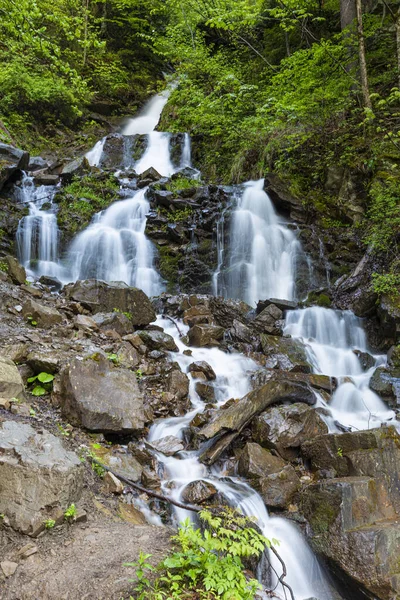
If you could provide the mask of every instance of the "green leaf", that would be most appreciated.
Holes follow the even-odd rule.
[[[53,381],[54,379],[54,375],[45,372],[41,372],[37,377],[40,382],[43,383],[49,383]]]
[[[45,395],[48,393],[46,389],[41,386],[37,385],[39,386],[35,386],[31,392],[32,395],[35,396],[40,396]]]

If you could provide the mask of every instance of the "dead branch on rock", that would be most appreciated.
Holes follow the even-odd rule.
[[[178,332],[180,337],[183,337],[183,334],[175,320],[171,318],[171,317],[167,315],[163,315],[163,318],[170,320],[175,326]]]
[[[129,487],[162,501],[173,505],[183,509],[198,513],[204,510],[208,510],[215,514],[221,514],[221,509],[210,507],[204,507],[196,505],[186,504],[180,502],[176,500],[146,488],[139,484],[125,477],[102,463],[92,456],[88,456],[87,459],[92,463],[94,463],[120,480],[128,485]],[[271,544],[268,549],[275,555],[282,567],[282,573],[279,577],[275,570],[273,569],[278,579],[278,586],[279,584],[290,593],[291,600],[296,600],[292,588],[284,580],[287,575],[286,565],[275,548]]]

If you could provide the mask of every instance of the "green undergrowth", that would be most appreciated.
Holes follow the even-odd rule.
[[[104,173],[87,174],[83,177],[77,177],[68,185],[63,188],[57,195],[55,199],[59,206],[59,210],[57,214],[58,223],[60,228],[67,237],[74,235],[79,231],[87,227],[94,215],[98,212],[105,209],[119,198],[118,194],[119,186],[118,180],[112,175]]]

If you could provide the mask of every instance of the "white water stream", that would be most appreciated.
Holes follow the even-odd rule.
[[[42,275],[53,276],[59,276],[59,232],[57,224],[56,207],[53,203],[53,199],[57,190],[57,186],[35,186],[33,178],[24,174],[21,184],[14,189],[18,201],[29,206],[29,214],[21,219],[18,225],[16,237],[18,258],[21,264],[26,268],[28,275],[38,277]],[[46,210],[42,210],[46,204],[50,205]]]
[[[340,311],[319,307],[311,307],[300,310],[288,311],[284,333],[301,340],[306,346],[309,360],[315,372],[338,378],[338,386],[328,407],[332,417],[329,424],[332,430],[336,430],[331,421],[337,421],[341,424],[359,430],[377,427],[384,423],[395,419],[395,414],[369,387],[369,381],[376,367],[386,362],[384,356],[374,356],[374,365],[364,371],[355,350],[368,353],[366,337],[361,320],[349,311]]]
[[[324,600],[330,600],[332,597],[315,557],[294,524],[285,519],[269,516],[261,497],[244,481],[235,476],[227,476],[222,465],[209,469],[198,460],[199,452],[189,452],[183,451],[172,457],[167,457],[158,452],[156,457],[165,467],[166,477],[163,483],[164,493],[179,500],[184,489],[189,483],[200,479],[211,482],[232,506],[240,508],[244,514],[256,517],[259,526],[266,537],[270,539],[278,539],[280,543],[278,550],[287,567],[288,575],[286,580],[293,589],[296,600],[304,600],[314,596]],[[181,341],[174,325],[169,321],[160,319],[156,322],[168,333],[173,336],[179,349],[179,353],[171,353],[172,360],[177,361],[183,371],[188,373],[190,384],[189,393],[193,408],[183,417],[165,419],[155,423],[151,428],[149,436],[150,442],[172,435],[182,439],[184,431],[196,414],[204,410],[205,404],[196,393],[195,386],[196,382],[188,371],[189,365],[194,361],[206,361],[213,369],[217,377],[213,383],[217,405],[221,405],[231,398],[243,397],[250,389],[249,374],[258,368],[253,361],[240,354],[227,354],[216,348],[191,348],[192,356],[182,354],[186,347]],[[175,512],[177,523],[186,518],[191,518],[194,514],[176,507]],[[275,570],[280,574],[280,567],[273,555],[269,558]],[[179,327],[185,332],[188,328],[180,322]],[[279,585],[277,590],[284,598],[283,591]],[[278,581],[272,581],[272,588]]]
[[[259,299],[278,298],[292,300],[295,296],[295,276],[296,258],[301,250],[301,246],[295,235],[278,217],[269,196],[264,191],[264,179],[246,183],[241,197],[233,214],[230,231],[229,261],[226,276],[225,290],[228,297],[242,299],[253,307]],[[214,285],[218,289],[218,278]]]

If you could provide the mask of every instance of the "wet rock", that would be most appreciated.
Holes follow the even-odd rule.
[[[279,323],[276,323],[282,319],[283,313],[280,309],[273,304],[271,304],[262,310],[257,317],[254,322],[254,326],[261,331],[274,335],[279,335],[282,331]]]
[[[4,186],[4,184],[8,181],[15,171],[20,170],[27,170],[29,163],[29,154],[22,150],[7,144],[0,143],[0,191]]]
[[[176,436],[169,435],[155,441],[152,441],[149,445],[159,452],[160,452],[166,456],[172,456],[183,450],[184,446],[179,438],[174,437]]]
[[[143,291],[129,286],[122,282],[117,282],[107,283],[102,281],[92,280],[83,280],[66,286],[65,291],[67,297],[81,304],[95,313],[102,312],[112,312],[115,308],[122,313],[129,313],[129,317],[133,326],[145,326],[156,320],[156,315],[149,299]]]
[[[185,503],[195,505],[201,504],[210,501],[217,494],[217,490],[214,485],[208,482],[201,480],[198,480],[191,482],[186,486],[182,492],[182,499]]]
[[[252,309],[248,304],[240,300],[224,299],[217,297],[210,297],[209,306],[215,323],[225,328],[232,327],[235,320],[244,323],[247,321],[247,316]]]
[[[113,432],[121,434],[136,433],[143,430],[145,419],[143,403],[143,398],[139,389],[135,374],[127,369],[115,368],[109,360],[100,354],[82,360],[74,359],[69,367],[63,370],[61,384],[61,399],[63,415],[73,424],[80,425],[92,431]]]
[[[307,359],[306,351],[304,345],[298,340],[290,338],[284,338],[265,334],[261,334],[260,338],[263,352],[267,356],[266,367],[277,368],[288,371],[296,372],[311,373],[312,368]]]
[[[294,458],[297,454],[301,445],[308,440],[320,435],[328,433],[328,428],[318,412],[318,409],[311,408],[302,403],[295,403],[291,405],[272,406],[253,420],[252,427],[252,439],[267,448],[274,449],[284,458],[287,460]]]
[[[34,182],[36,185],[53,186],[57,185],[59,181],[59,176],[55,174],[43,173],[37,173],[34,177]]]
[[[216,375],[214,371],[210,365],[205,361],[197,361],[189,364],[189,372],[195,377],[196,377],[195,373],[203,373],[208,381],[216,380]]]
[[[39,283],[47,287],[52,291],[59,291],[62,289],[63,285],[61,281],[54,277],[53,277],[42,275],[39,279]]]
[[[260,388],[253,391],[227,408],[223,407],[217,411],[216,415],[212,422],[205,428],[201,430],[201,436],[207,439],[211,439],[218,433],[224,430],[228,430],[239,431],[244,425],[248,423],[257,415],[273,404],[287,401],[292,402],[303,402],[314,406],[316,398],[306,385],[293,383],[285,380],[278,381],[271,381]]]
[[[188,332],[189,343],[191,346],[204,347],[208,347],[215,346],[219,345],[219,341],[223,338],[224,333],[224,329],[222,327],[210,325],[194,325]]]
[[[6,400],[9,400],[13,398],[22,399],[24,398],[24,385],[20,374],[15,364],[10,359],[0,356],[0,397]]]
[[[166,383],[168,392],[174,395],[178,400],[186,399],[189,391],[189,379],[186,374],[178,370],[174,370],[168,374]]]
[[[36,321],[39,327],[49,328],[62,322],[63,318],[61,314],[57,309],[47,306],[41,304],[31,299],[29,299],[24,303],[22,313],[25,318],[31,317],[33,321]]]
[[[37,535],[44,527],[44,521],[51,516],[56,507],[64,512],[70,504],[80,499],[83,483],[83,467],[75,453],[64,449],[59,438],[44,430],[37,432],[28,424],[7,421],[0,424],[0,512],[7,516],[12,527],[28,535]]]
[[[162,177],[157,171],[157,170],[152,167],[151,167],[146,170],[140,175],[140,181],[150,182],[154,182],[159,181]]]
[[[264,502],[268,507],[279,508],[287,508],[296,493],[300,487],[300,481],[294,469],[291,465],[287,465],[280,471],[259,479],[259,490]]]
[[[49,164],[46,160],[39,156],[35,156],[30,158],[29,163],[27,169],[30,172],[38,171],[39,170],[46,169],[49,165]]]
[[[370,380],[369,385],[372,390],[380,396],[384,398],[392,408],[397,408],[400,404],[400,368],[394,367],[388,368],[381,366],[375,370]]]
[[[160,478],[154,470],[144,469],[141,476],[141,483],[146,489],[159,491],[161,486],[161,482]]]
[[[215,388],[211,384],[204,382],[197,382],[195,386],[195,389],[197,393],[203,401],[211,403],[215,402]]]
[[[185,310],[183,317],[183,321],[191,327],[195,325],[202,324],[211,324],[213,319],[210,311],[208,306],[198,305],[189,308]]]
[[[368,370],[375,365],[375,361],[374,357],[369,354],[369,353],[358,350],[354,350],[353,352],[355,353],[358,358],[363,369],[364,370]]]
[[[278,457],[274,456],[267,450],[256,443],[252,443],[248,442],[242,450],[238,464],[238,470],[240,475],[248,479],[258,479],[267,475],[281,471],[286,465],[285,461]]]
[[[384,336],[391,340],[396,344],[400,341],[400,292],[395,295],[382,295],[377,310],[377,314],[381,330]]]
[[[252,329],[241,322],[235,319],[232,324],[232,326],[229,331],[230,337],[233,341],[241,342],[250,344],[253,340],[254,336]]]
[[[25,284],[26,278],[26,273],[25,269],[18,261],[15,257],[11,256],[7,256],[6,259],[8,273],[11,279],[15,284],[20,285]]]
[[[161,331],[153,330],[144,330],[135,332],[141,339],[144,344],[151,350],[162,350],[178,352],[179,350],[172,336]]]
[[[327,392],[332,393],[336,387],[337,383],[336,378],[331,377],[324,375],[311,373],[293,372],[282,371],[278,369],[265,368],[257,371],[250,377],[254,388],[260,387],[272,379],[280,379],[282,378],[296,383],[304,383],[317,390],[323,390]]]
[[[262,301],[260,300],[257,304],[256,313],[258,314],[262,313],[265,309],[271,305],[275,306],[283,312],[290,310],[294,310],[298,308],[298,303],[294,301],[276,299],[272,298],[273,299],[269,299]]]
[[[389,350],[387,355],[388,361],[389,366],[392,367],[396,368],[400,368],[400,347],[398,346],[392,346]]]
[[[133,330],[133,326],[131,320],[124,314],[119,312],[105,313],[99,312],[101,313],[96,313],[93,317],[94,321],[99,328],[105,331],[111,330],[115,331],[122,336],[130,334]]]

